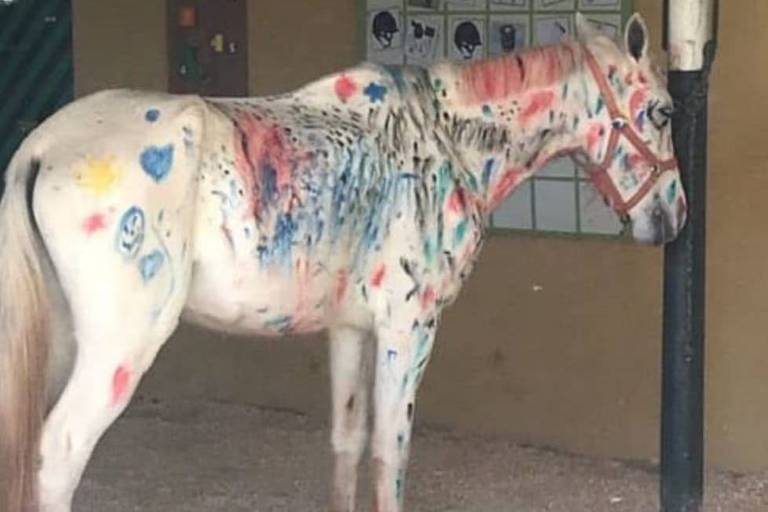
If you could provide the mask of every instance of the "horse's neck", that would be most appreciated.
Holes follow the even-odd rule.
[[[473,174],[486,207],[489,211],[496,207],[523,181],[532,175],[554,155],[578,144],[584,117],[592,117],[586,100],[592,96],[590,80],[585,80],[585,70],[581,63],[582,55],[580,47],[562,45],[467,65],[443,64],[433,67],[430,71],[440,104],[440,117],[442,125],[454,144],[465,167]]]

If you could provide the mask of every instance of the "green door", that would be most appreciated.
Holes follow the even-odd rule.
[[[4,172],[9,160],[26,134],[48,116],[73,98],[73,78],[71,0],[0,0],[0,172]]]

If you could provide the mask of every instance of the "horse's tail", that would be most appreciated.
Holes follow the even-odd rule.
[[[45,408],[46,376],[49,319],[48,300],[43,272],[45,252],[34,218],[32,207],[33,190],[40,166],[39,160],[28,150],[29,144],[25,144],[14,156],[6,174],[6,188],[0,206],[0,511],[15,512],[37,510],[37,475],[39,444]]]

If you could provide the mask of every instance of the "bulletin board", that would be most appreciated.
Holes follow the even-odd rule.
[[[631,0],[362,0],[365,12],[365,58],[376,63],[427,65],[438,60],[469,60],[503,54],[532,44],[539,45],[556,43],[574,31],[574,15],[577,10],[582,12],[598,29],[614,36],[619,34],[631,9]]]

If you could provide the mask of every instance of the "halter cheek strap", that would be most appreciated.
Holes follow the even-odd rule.
[[[583,46],[588,66],[596,82],[607,107],[611,120],[611,130],[603,162],[599,164],[588,164],[587,169],[596,187],[602,192],[607,195],[615,211],[620,215],[625,215],[642,200],[645,195],[654,187],[660,177],[665,171],[677,168],[677,162],[675,158],[662,159],[651,151],[637,132],[631,127],[628,116],[624,115],[619,108],[613,92],[606,78],[602,73],[595,57],[587,47]],[[619,141],[622,136],[627,139],[631,145],[652,168],[649,174],[636,192],[626,200],[609,175],[608,170],[615,157]]]

